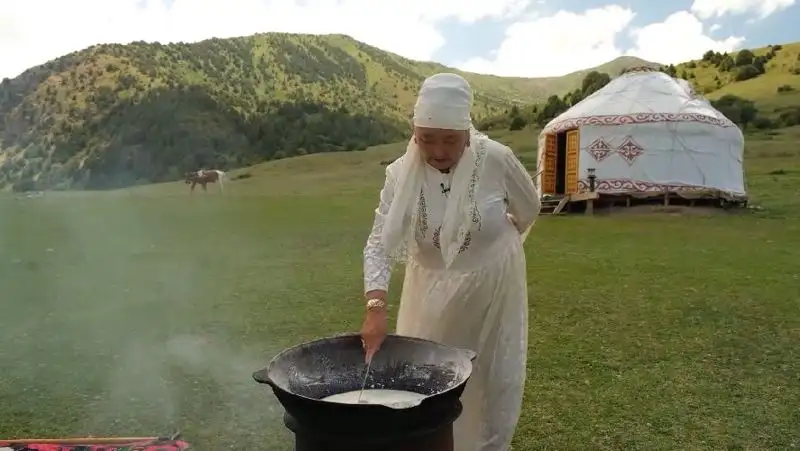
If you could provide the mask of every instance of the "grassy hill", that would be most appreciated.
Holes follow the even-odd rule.
[[[180,178],[183,172],[203,166],[230,168],[288,156],[331,151],[363,149],[370,145],[395,141],[407,130],[409,115],[421,80],[433,73],[452,69],[438,64],[412,61],[340,35],[323,36],[273,33],[230,39],[213,39],[197,43],[165,45],[141,42],[124,45],[97,45],[30,69],[15,79],[0,82],[0,184],[17,184],[17,189],[82,187],[104,188]],[[540,79],[510,78],[464,73],[476,91],[476,117],[501,113],[514,103],[538,103],[554,92],[566,92],[580,83],[582,71],[565,77]],[[598,69],[616,72],[630,65],[651,64],[638,59],[621,58]]]
[[[717,109],[744,129],[752,127],[763,130],[800,125],[800,43],[773,45],[756,49],[744,49],[731,54],[707,51],[701,60],[688,61],[677,65],[659,66],[660,70],[674,77],[689,80],[697,92],[707,97]],[[545,102],[526,107],[513,107],[508,111],[484,119],[480,124],[486,129],[499,128],[518,130],[530,124],[541,127],[557,116],[607,84],[619,70],[589,71],[578,74],[570,74],[576,79],[583,77],[575,89],[562,94],[554,92]],[[620,70],[631,66],[622,64]],[[611,63],[620,64],[620,60]]]
[[[756,105],[763,114],[778,118],[796,113],[796,109],[800,104],[800,42],[740,51],[729,55],[710,52],[706,53],[703,59],[691,61],[675,66],[675,73],[680,77],[691,81],[699,92],[703,93],[711,100],[716,100],[726,95],[732,95],[754,101]],[[753,59],[748,55],[742,53],[752,53]]]
[[[234,168],[291,156],[344,150],[350,151],[399,140],[407,132],[409,115],[421,80],[435,72],[456,70],[436,63],[412,61],[341,35],[310,35],[271,33],[245,37],[166,45],[138,42],[127,45],[97,45],[32,68],[14,79],[0,81],[0,186],[17,190],[118,187],[179,179],[185,171],[206,167]],[[738,64],[736,55],[707,54],[707,58],[664,69],[687,77],[712,99],[731,93],[750,99],[776,117],[795,114],[797,101],[799,43],[754,50],[754,57],[763,59],[753,79],[741,80],[739,74],[754,64]],[[565,98],[538,111],[554,113],[580,98],[581,85],[593,71],[614,76],[630,66],[657,64],[624,56],[603,65],[559,77],[537,78],[510,78],[460,72],[472,83],[476,93],[476,119],[506,116],[518,106],[540,105],[558,95]],[[593,90],[603,83],[600,76],[591,86]],[[491,120],[483,123],[505,124]]]

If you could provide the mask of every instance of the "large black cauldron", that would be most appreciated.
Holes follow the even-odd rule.
[[[388,335],[380,350],[372,359],[366,388],[402,390],[428,395],[419,405],[398,409],[380,405],[335,403],[320,400],[328,396],[361,389],[366,369],[365,359],[360,336],[355,334],[317,340],[292,347],[274,357],[267,368],[253,373],[256,382],[269,384],[279,401],[285,408],[291,423],[306,431],[311,430],[318,436],[358,438],[361,443],[369,442],[380,443],[395,435],[412,435],[438,429],[455,421],[461,410],[459,398],[463,392],[472,370],[472,362],[477,355],[472,351],[455,348],[427,340],[393,335]]]

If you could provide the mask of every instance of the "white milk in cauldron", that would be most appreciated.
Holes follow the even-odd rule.
[[[417,393],[399,390],[377,389],[366,389],[364,390],[358,390],[334,395],[321,399],[325,401],[346,404],[372,404],[383,405],[388,407],[401,409],[415,406],[428,396]],[[359,402],[359,395],[361,398]]]

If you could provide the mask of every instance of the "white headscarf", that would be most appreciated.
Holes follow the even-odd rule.
[[[482,162],[481,153],[475,150],[485,145],[486,136],[477,132],[472,125],[470,113],[473,100],[472,91],[467,81],[459,75],[448,73],[440,73],[426,79],[420,90],[414,111],[414,126],[453,130],[470,130],[469,144],[462,154],[456,166],[440,235],[440,246],[446,266],[450,266],[466,240],[473,218],[477,213],[474,197],[479,169]],[[419,205],[425,169],[424,156],[412,137],[401,160],[395,194],[383,230],[382,242],[387,253],[396,260],[406,261],[417,245],[414,233],[418,218]]]

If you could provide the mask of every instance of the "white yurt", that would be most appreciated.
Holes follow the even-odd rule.
[[[631,69],[548,123],[541,133],[539,139],[537,182],[542,195],[558,196],[590,191],[590,174],[594,174],[594,190],[600,195],[607,194],[639,196],[673,193],[683,197],[721,197],[731,200],[747,199],[743,166],[744,139],[740,129],[702,97],[696,95],[690,84],[684,80],[677,80],[658,70],[644,67]]]

